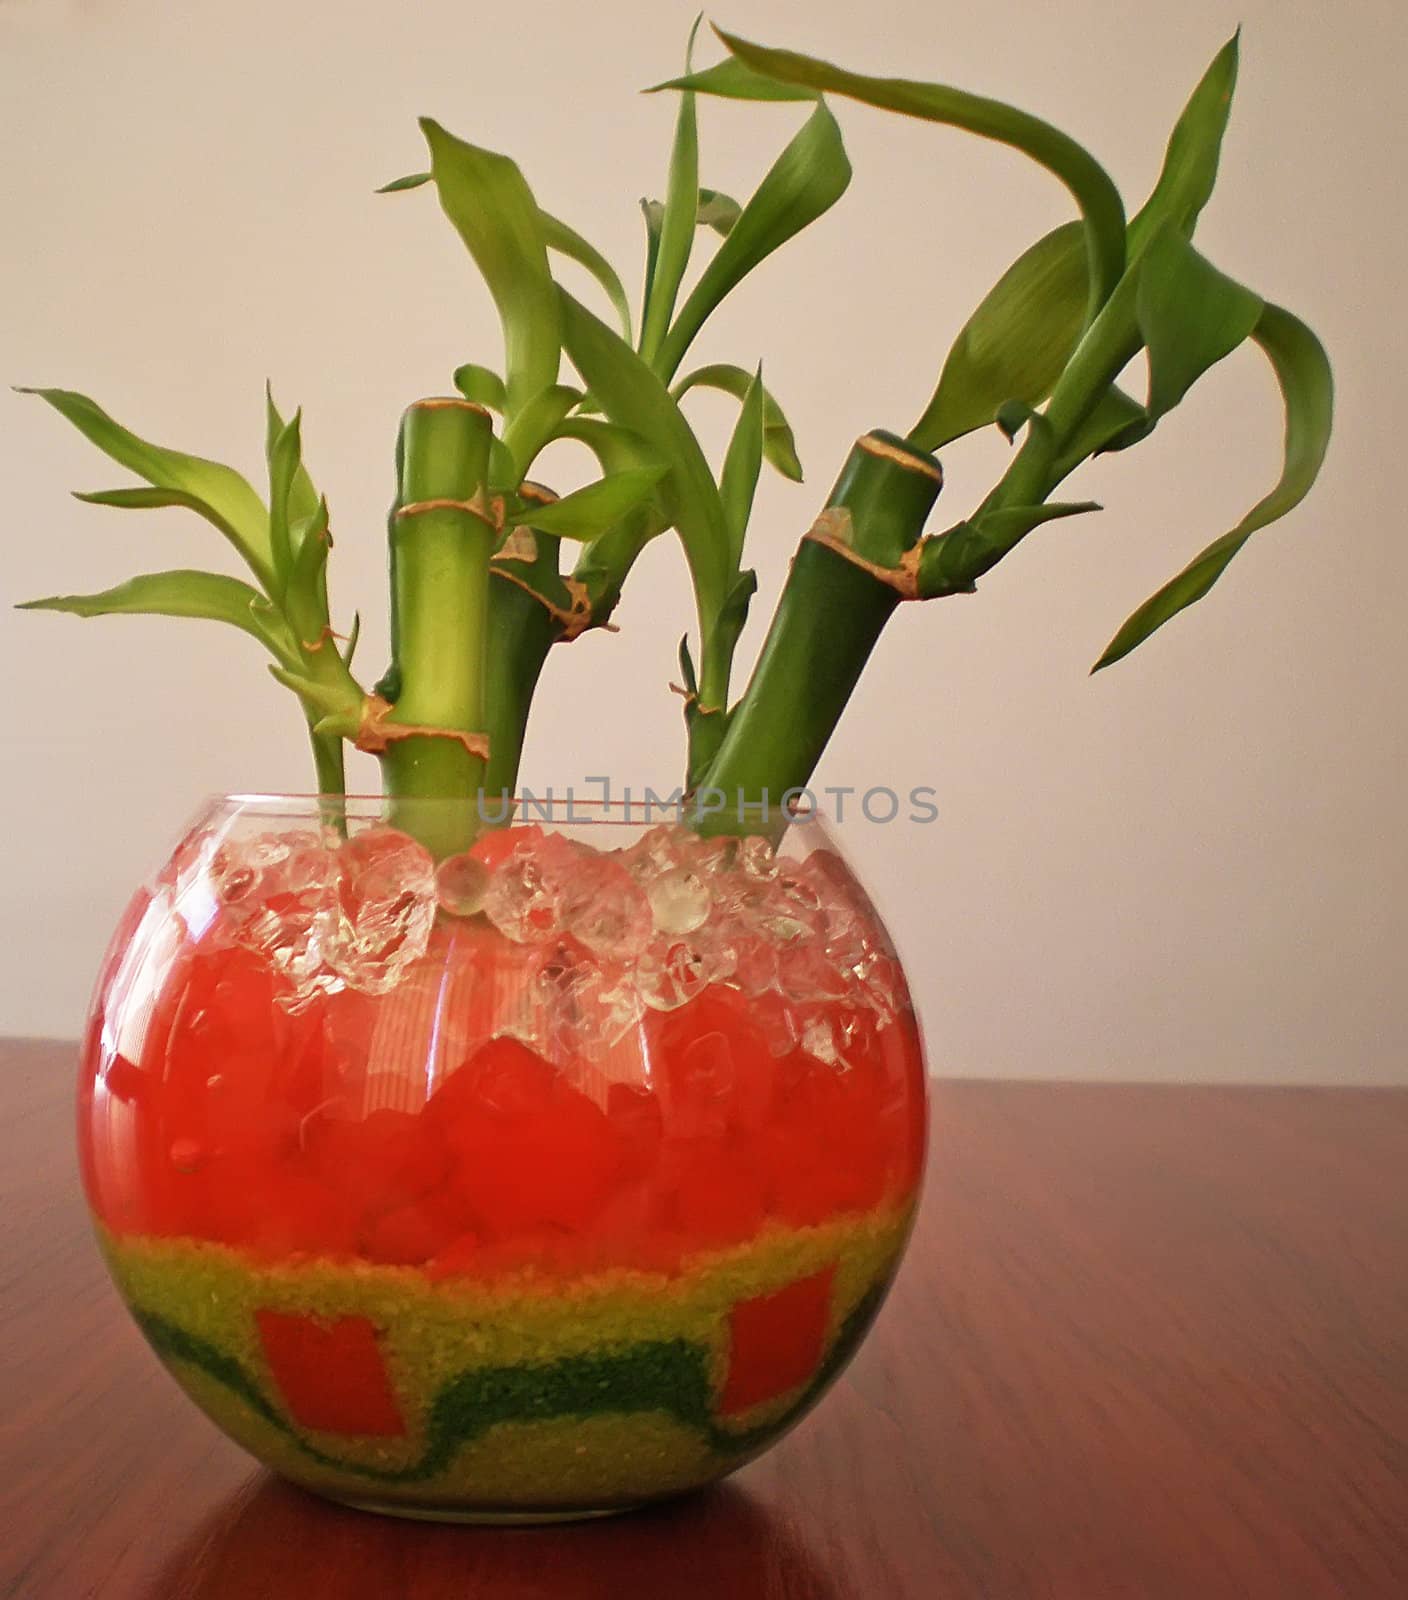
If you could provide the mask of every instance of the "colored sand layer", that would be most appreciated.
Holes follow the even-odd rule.
[[[611,1507],[705,1483],[757,1453],[800,1414],[850,1354],[877,1306],[902,1247],[908,1217],[894,1213],[814,1228],[769,1231],[749,1245],[711,1254],[672,1276],[613,1271],[562,1283],[526,1274],[491,1285],[468,1279],[432,1284],[414,1270],[334,1262],[256,1266],[228,1247],[153,1240],[106,1240],[111,1270],[149,1339],[190,1395],[239,1443],[290,1478],[347,1500],[423,1507],[472,1505],[499,1509]]]

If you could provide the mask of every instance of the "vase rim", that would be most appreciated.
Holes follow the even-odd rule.
[[[621,785],[618,798],[586,797],[572,787],[548,785],[539,790],[524,785],[511,796],[483,796],[481,817],[488,826],[541,823],[550,826],[616,827],[633,829],[697,816],[698,797],[684,796],[678,786],[662,791],[649,786]],[[395,797],[377,793],[318,794],[308,791],[256,791],[208,792],[201,807],[202,811],[234,811],[295,819],[328,816],[371,821],[388,820],[396,809],[404,815],[429,817],[461,814],[477,805],[474,797]],[[752,804],[740,797],[732,804],[717,790],[720,803],[711,803],[709,812],[738,818],[763,830],[825,821],[815,803]]]

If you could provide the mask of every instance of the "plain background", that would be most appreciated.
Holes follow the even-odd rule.
[[[870,668],[818,781],[938,790],[938,823],[847,830],[908,961],[938,1071],[954,1074],[1408,1082],[1404,813],[1407,548],[1399,490],[1405,401],[1403,60],[1408,17],[1393,0],[1194,0],[1163,8],[1097,0],[988,8],[888,0],[865,7],[738,0],[718,20],[773,43],[1000,95],[1047,117],[1091,146],[1137,205],[1187,91],[1238,20],[1245,24],[1242,80],[1220,184],[1199,243],[1226,269],[1317,327],[1338,367],[1338,436],[1319,491],[1291,520],[1258,537],[1209,598],[1110,673],[1086,671],[1124,615],[1263,493],[1278,471],[1280,417],[1273,384],[1254,349],[1238,353],[1139,451],[1095,464],[1072,486],[1108,509],[1037,535],[972,598],[904,608]],[[359,6],[323,1],[0,0],[0,377],[85,390],[145,435],[262,473],[262,384],[304,409],[307,455],[333,506],[335,605],[365,615],[360,670],[375,678],[384,658],[383,524],[398,411],[470,359],[498,364],[492,308],[429,192],[375,199],[373,186],[423,163],[416,113],[517,157],[544,203],[590,233],[634,285],[641,261],[637,197],[661,191],[674,105],[634,91],[676,71],[693,4],[643,0]],[[5,610],[0,626],[4,742],[1,1032],[75,1035],[98,954],[125,899],[206,792],[309,786],[299,717],[244,636],[198,623],[124,618],[88,622]],[[1061,188],[1010,151],[840,103],[857,181],[832,215],[754,277],[698,345],[700,359],[762,360],[799,436],[808,483],[765,482],[752,538],[763,591],[739,664],[746,667],[789,556],[856,432],[909,424],[927,396],[953,332],[1010,258],[1068,212]],[[553,653],[523,773],[538,786],[609,771],[621,782],[673,784],[681,757],[678,702],[667,689],[690,601],[677,546],[661,539],[638,568],[618,617],[623,629]],[[0,392],[0,458],[6,497],[0,600],[102,588],[136,571],[226,562],[218,536],[184,513],[123,514],[80,506],[65,493],[124,479],[39,402]],[[798,122],[798,108],[703,104],[703,182],[745,195]],[[949,450],[943,512],[962,515],[1001,467],[1006,444],[987,438]],[[697,413],[717,440],[729,407],[706,399]],[[574,456],[557,466],[560,488],[584,470]]]

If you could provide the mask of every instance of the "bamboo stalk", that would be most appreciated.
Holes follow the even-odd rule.
[[[565,616],[571,597],[559,573],[559,539],[524,527],[497,553],[490,567],[488,645],[486,660],[485,723],[491,748],[483,782],[491,816],[504,812],[503,799],[515,790],[532,697],[552,645],[567,635]],[[541,486],[527,481],[518,488],[522,500],[550,505],[558,496]]]
[[[488,411],[463,399],[434,399],[417,402],[404,414],[398,446],[398,492],[390,523],[393,659],[390,677],[398,684],[395,703],[378,722],[386,793],[397,800],[456,799],[465,801],[463,815],[444,816],[414,829],[437,854],[464,847],[475,835],[474,800],[485,778],[484,691],[489,565],[497,530],[485,493],[492,426]]]
[[[806,785],[885,625],[915,574],[909,559],[943,480],[936,458],[879,429],[856,443],[815,526],[802,540],[750,682],[728,720],[722,743],[701,787],[723,791],[726,805],[700,823],[706,832],[748,832],[772,824],[786,792]]]

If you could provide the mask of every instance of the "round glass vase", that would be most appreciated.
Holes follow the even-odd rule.
[[[531,806],[447,855],[466,818],[454,805],[231,796],[209,804],[123,917],[99,977],[82,1059],[78,1133],[85,1188],[111,1274],[148,1341],[190,1397],[232,1438],[285,1478],[347,1504],[405,1515],[464,1520],[536,1520],[611,1512],[719,1479],[778,1439],[824,1391],[861,1340],[897,1270],[924,1165],[926,1098],[921,1043],[902,973],[877,914],[820,822],[793,823],[783,838],[703,838],[676,819],[633,822],[609,807]]]

